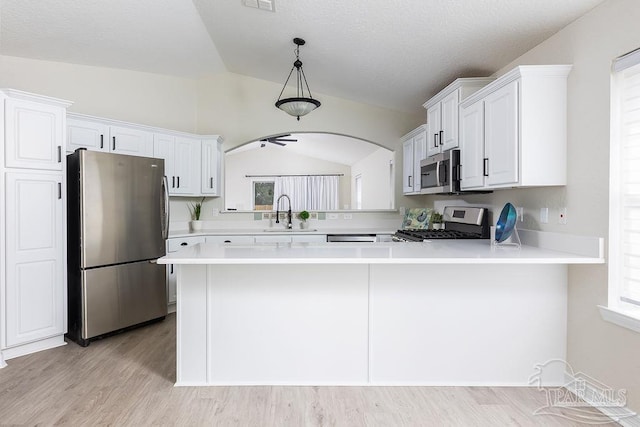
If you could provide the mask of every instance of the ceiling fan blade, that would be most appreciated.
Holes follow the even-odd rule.
[[[287,144],[283,143],[273,140],[274,141],[268,141],[270,142],[277,145],[282,146],[287,146],[285,145]]]
[[[274,141],[285,142],[297,142],[297,139],[286,139],[278,138],[274,138]]]
[[[280,134],[282,135],[277,135],[272,137],[272,138],[277,139],[285,137],[291,136],[291,134]]]

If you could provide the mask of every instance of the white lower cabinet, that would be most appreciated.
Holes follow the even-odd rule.
[[[292,235],[291,238],[293,243],[307,243],[322,242],[326,242],[327,240],[327,236],[323,234],[324,235],[312,234],[299,234],[301,235],[295,234],[297,235]]]
[[[177,285],[177,271],[173,264],[167,264],[167,300],[170,307],[170,311],[174,311],[175,309]],[[196,244],[205,242],[205,236],[192,236],[190,237],[177,238],[167,239],[167,253],[175,252],[179,250]]]
[[[64,333],[66,296],[64,278],[63,204],[62,191],[63,175],[59,173],[15,173],[11,172],[6,174],[6,228],[8,232],[6,238],[6,346],[10,347],[35,341]]]

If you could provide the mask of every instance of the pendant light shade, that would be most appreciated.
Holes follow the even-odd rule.
[[[313,99],[302,67],[302,63],[299,58],[299,47],[305,44],[304,40],[300,38],[294,38],[293,41],[296,46],[295,53],[296,59],[291,70],[278,99],[275,106],[290,115],[296,117],[298,121],[301,117],[316,109],[321,105],[320,101]],[[296,76],[297,96],[289,98],[281,99],[283,93],[294,70],[296,71]],[[306,94],[309,96],[305,96],[305,86],[306,88]]]

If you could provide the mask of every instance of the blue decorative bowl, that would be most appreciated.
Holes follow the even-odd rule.
[[[517,213],[515,207],[510,203],[506,203],[502,210],[498,220],[496,226],[495,238],[498,243],[502,242],[506,240],[510,237],[513,232],[516,223],[517,217]]]

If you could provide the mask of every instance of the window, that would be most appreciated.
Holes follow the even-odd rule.
[[[615,60],[613,67],[611,90],[610,205],[609,254],[609,305],[601,311],[604,318],[640,332],[640,49]],[[617,320],[606,317],[617,316]]]
[[[274,201],[274,181],[253,181],[253,192],[254,210],[272,210]]]

